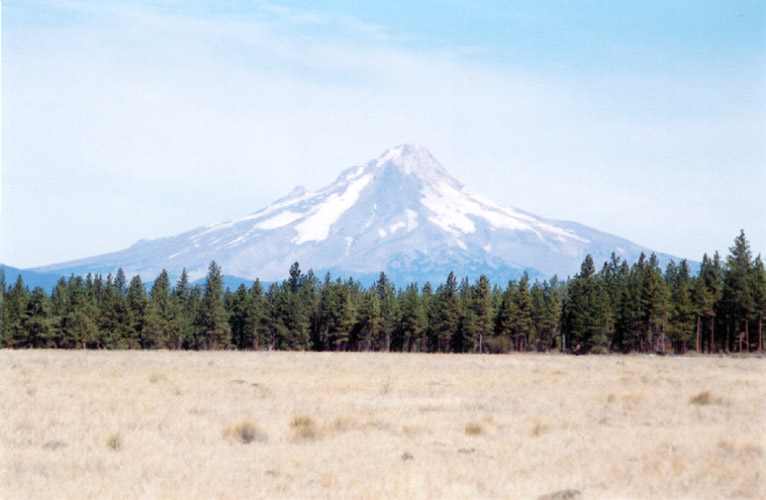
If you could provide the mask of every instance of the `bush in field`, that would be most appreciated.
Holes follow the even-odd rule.
[[[479,423],[473,422],[469,422],[469,423],[465,425],[465,433],[472,436],[476,436],[481,434],[483,430],[481,425]]]
[[[244,421],[236,425],[228,428],[224,433],[224,435],[244,444],[248,444],[254,441],[259,442],[263,442],[267,441],[267,436],[256,427],[255,425],[248,421]]]
[[[314,439],[318,437],[318,431],[314,422],[309,416],[298,416],[293,418],[290,424],[294,434],[294,438],[306,440]]]
[[[107,447],[112,450],[116,451],[120,449],[122,445],[122,440],[121,436],[119,432],[114,432],[107,438],[106,443]]]

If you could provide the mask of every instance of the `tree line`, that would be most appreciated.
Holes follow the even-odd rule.
[[[204,286],[191,284],[185,270],[174,285],[164,269],[148,290],[139,275],[128,280],[121,268],[114,274],[63,277],[49,293],[39,286],[30,291],[19,275],[14,285],[7,284],[0,268],[0,346],[10,348],[122,349],[257,349],[339,351],[478,352],[483,353],[560,350],[577,353],[633,352],[680,353],[763,351],[763,319],[766,312],[766,272],[760,255],[754,259],[743,230],[725,257],[704,255],[698,273],[693,272],[686,261],[671,262],[662,270],[655,255],[643,255],[632,265],[614,255],[598,271],[590,254],[584,259],[579,273],[564,282],[555,278],[531,282],[526,274],[503,287],[492,285],[484,275],[474,282],[449,274],[444,284],[418,286],[415,282],[398,290],[383,273],[369,288],[356,281],[304,273],[296,262],[284,281],[264,286],[257,280],[249,287],[225,288],[220,266],[211,261]]]

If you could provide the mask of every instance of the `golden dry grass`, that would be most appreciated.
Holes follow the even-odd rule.
[[[534,499],[561,490],[579,490],[582,499],[766,498],[766,361],[754,358],[683,357],[573,357],[554,355],[481,356],[376,354],[10,351],[0,351],[0,499],[186,498],[461,498]]]

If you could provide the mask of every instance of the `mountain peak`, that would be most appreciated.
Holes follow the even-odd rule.
[[[438,162],[424,146],[417,144],[403,144],[387,150],[373,163],[375,168],[381,168],[394,167],[402,173],[406,175],[412,175],[420,179],[432,182],[436,180],[448,178],[451,183],[455,182]]]

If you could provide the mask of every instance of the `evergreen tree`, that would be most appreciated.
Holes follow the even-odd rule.
[[[519,282],[516,290],[512,297],[512,306],[513,314],[511,318],[510,325],[511,340],[517,351],[526,351],[528,347],[533,326],[532,317],[532,298],[529,289],[529,279],[527,273],[525,272]]]
[[[569,285],[566,298],[562,309],[563,325],[562,329],[566,339],[564,344],[565,348],[570,348],[576,352],[605,352],[609,345],[608,333],[609,317],[609,304],[607,296],[595,275],[595,269],[592,257],[587,255],[581,267],[581,271],[575,277]]]
[[[241,284],[234,293],[227,294],[225,300],[225,306],[228,313],[229,323],[231,330],[231,344],[236,348],[241,350],[246,349],[252,349],[254,344],[254,326],[252,322],[252,309],[254,306],[252,297],[243,283]]]
[[[659,267],[656,255],[652,253],[640,281],[641,287],[639,291],[641,314],[643,322],[643,331],[648,349],[665,353],[667,336],[666,332],[669,292]]]
[[[351,297],[350,287],[338,279],[334,282],[326,281],[320,293],[319,310],[321,349],[346,350],[356,321],[354,308]]]
[[[26,341],[24,347],[40,348],[49,346],[51,341],[53,324],[52,311],[50,300],[44,290],[40,287],[36,287],[33,291],[27,304],[27,312],[25,321],[23,327],[25,331]]]
[[[177,302],[171,292],[169,275],[164,268],[153,283],[146,313],[145,333],[146,347],[153,348],[177,348],[181,334],[181,323],[179,317],[179,311]]]
[[[29,340],[24,327],[28,317],[28,304],[30,300],[29,290],[24,283],[21,275],[19,274],[15,283],[8,292],[4,304],[5,316],[4,320],[5,342],[5,346],[15,348],[29,346]]]
[[[421,301],[419,295],[418,287],[416,283],[411,283],[401,295],[400,303],[401,317],[400,330],[403,341],[402,350],[409,352],[422,350],[423,342],[423,336],[425,331],[427,318]]]
[[[553,348],[559,335],[559,323],[561,315],[561,297],[557,278],[555,276],[549,281],[537,282],[533,285],[531,290],[532,304],[532,320],[535,332],[535,349],[539,351],[548,351]]]
[[[766,314],[766,270],[760,254],[755,260],[753,268],[752,281],[752,285],[755,309],[755,320],[757,324],[757,351],[762,352],[764,348],[763,339],[763,321]]]
[[[377,291],[374,288],[363,293],[361,304],[357,318],[360,335],[358,347],[359,350],[367,351],[372,349],[374,344],[374,340],[381,337],[382,321],[382,315],[380,301]]]
[[[0,266],[0,348],[4,347],[6,346],[5,337],[5,325],[7,320],[6,318],[5,301],[7,292],[6,291],[6,287],[5,268],[2,266]]]
[[[309,348],[310,336],[310,317],[305,301],[301,296],[301,291],[306,285],[297,263],[290,268],[290,279],[283,281],[281,285],[271,286],[267,295],[268,308],[270,317],[269,323],[270,341],[271,348],[285,350],[305,350]]]
[[[511,349],[513,346],[511,339],[513,331],[513,323],[515,312],[515,302],[514,297],[517,290],[517,284],[511,280],[502,294],[498,310],[495,321],[494,334],[490,347],[490,352],[505,352]]]
[[[431,317],[434,299],[432,286],[430,282],[426,282],[421,291],[421,300],[420,300],[425,320],[424,329],[421,338],[421,344],[418,349],[420,352],[430,352],[432,347],[430,339],[434,337],[431,322]]]
[[[267,313],[268,320],[267,325],[268,334],[265,339],[269,349],[284,349],[287,345],[288,332],[283,320],[283,310],[288,307],[286,295],[278,284],[272,283],[269,287],[266,295]]]
[[[295,339],[295,342],[301,345],[300,350],[307,350],[312,348],[312,336],[318,324],[318,297],[319,279],[314,275],[313,270],[309,269],[307,273],[300,275],[300,283],[296,298],[298,302],[303,308],[299,324],[304,325]]]
[[[396,299],[396,292],[394,286],[388,279],[384,272],[381,272],[379,278],[375,284],[374,287],[377,292],[381,308],[381,320],[380,338],[376,340],[376,348],[382,351],[390,351],[393,338],[399,325],[399,317]]]
[[[452,335],[451,344],[452,351],[458,353],[472,351],[474,338],[478,335],[477,319],[474,308],[472,306],[473,289],[468,278],[464,276],[458,288],[458,302],[459,318],[457,331]]]
[[[195,347],[201,349],[221,349],[229,347],[230,333],[230,327],[228,323],[227,313],[223,301],[223,283],[221,269],[213,260],[209,266],[204,292],[194,324],[196,328]]]
[[[716,352],[717,348],[716,333],[716,326],[723,286],[723,272],[719,255],[716,251],[712,259],[708,258],[707,254],[703,255],[703,259],[698,279],[701,280],[702,289],[699,295],[705,300],[703,304],[703,315],[707,321],[708,327],[708,353]]]
[[[145,329],[147,314],[148,299],[145,288],[140,276],[136,275],[130,281],[126,298],[127,299],[130,335],[129,346],[132,349],[140,348],[144,349],[154,347],[154,343],[151,339],[147,337]]]
[[[743,230],[735,240],[734,244],[729,250],[723,277],[722,305],[726,318],[726,350],[735,350],[742,352],[743,346],[748,351],[750,342],[749,335],[750,330],[749,325],[750,321],[756,314],[755,294],[753,288],[753,265],[751,252]]]
[[[475,351],[480,353],[485,352],[485,340],[491,333],[493,329],[493,325],[494,313],[492,305],[492,295],[489,281],[483,273],[479,278],[474,289],[472,296],[472,307],[475,317],[475,329],[473,333],[473,343]]]
[[[245,335],[242,340],[245,348],[257,350],[260,346],[262,336],[265,336],[267,328],[266,304],[263,287],[257,278],[253,283],[248,292],[250,297],[250,307],[249,312],[248,325],[245,331]],[[252,339],[247,335],[247,331],[252,333]]]
[[[287,336],[280,348],[292,350],[307,350],[310,346],[310,312],[306,294],[300,293],[308,284],[296,261],[290,269],[290,278],[282,284],[283,294],[285,300],[281,311],[283,323],[286,329]]]
[[[66,291],[67,303],[65,307],[65,313],[61,319],[61,340],[60,347],[69,348],[87,348],[91,349],[100,347],[100,336],[96,321],[97,314],[93,303],[82,277],[73,276],[67,282]]]
[[[179,349],[183,348],[188,349],[193,347],[195,335],[195,328],[194,324],[199,304],[199,290],[194,290],[189,283],[188,273],[184,267],[172,294],[174,304],[178,311],[179,336],[176,341],[175,349]]]
[[[694,286],[686,260],[682,260],[678,266],[671,260],[666,270],[665,276],[670,292],[668,331],[675,352],[684,353],[691,344],[696,341],[696,317],[692,291]]]
[[[127,293],[127,279],[123,269],[119,267],[114,280],[114,284],[118,292],[124,295]]]
[[[460,317],[460,310],[457,292],[457,283],[453,272],[449,272],[446,283],[438,288],[435,297],[434,303],[435,311],[433,317],[433,326],[435,350],[441,352],[449,352],[452,340],[456,335],[458,330]]]

